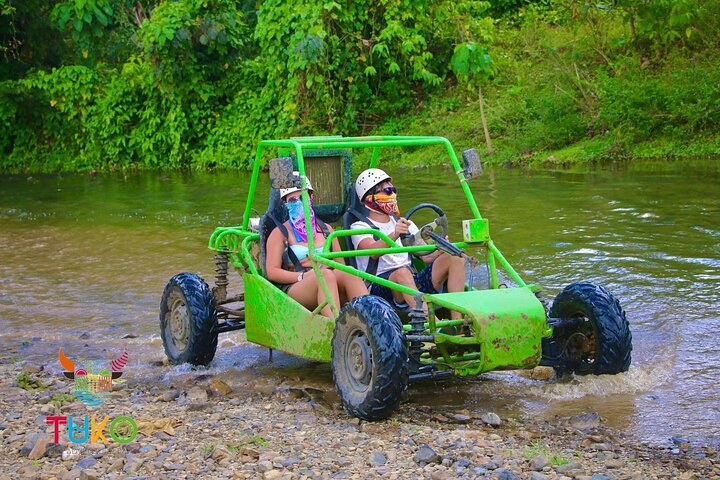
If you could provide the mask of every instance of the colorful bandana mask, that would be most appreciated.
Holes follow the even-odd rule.
[[[297,241],[305,243],[307,242],[307,235],[305,219],[303,209],[303,205],[301,201],[297,201],[293,203],[286,203],[285,205],[289,213],[289,221],[295,233]],[[316,219],[314,210],[312,208],[312,198],[309,203],[310,207],[311,222],[313,231],[316,231]]]
[[[373,195],[373,200],[370,202],[366,202],[366,206],[371,209],[387,215],[398,215],[400,214],[397,202],[397,194],[392,194],[378,193]]]

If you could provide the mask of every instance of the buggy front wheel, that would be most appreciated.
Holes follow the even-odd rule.
[[[565,366],[555,367],[559,375],[571,372],[579,374],[615,374],[627,371],[631,361],[632,337],[627,319],[619,301],[602,287],[589,283],[574,283],[566,287],[555,299],[550,310],[550,316],[563,319],[563,325],[555,329],[552,340]]]
[[[336,321],[332,343],[332,368],[334,380],[343,405],[350,414],[368,421],[386,419],[398,408],[402,394],[408,385],[408,348],[404,338],[400,319],[390,305],[384,300],[376,296],[368,295],[355,298],[343,306]]]

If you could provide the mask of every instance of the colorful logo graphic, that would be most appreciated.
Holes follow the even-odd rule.
[[[60,363],[65,370],[64,375],[69,378],[74,380],[74,395],[87,406],[94,407],[102,405],[107,394],[112,391],[112,380],[121,376],[128,359],[128,351],[124,352],[122,356],[109,362],[105,361],[91,361],[80,359],[77,367],[76,362],[65,356],[61,348],[58,355]]]

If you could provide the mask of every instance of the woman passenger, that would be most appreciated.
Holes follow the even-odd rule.
[[[301,198],[301,190],[297,188],[280,189],[281,198],[289,213],[289,220],[283,224],[289,234],[286,239],[281,229],[275,228],[268,238],[266,248],[266,277],[277,285],[291,297],[311,311],[325,301],[325,296],[308,258],[308,236]],[[341,305],[340,299],[349,300],[357,296],[367,295],[368,291],[362,279],[353,275],[321,265],[323,275],[332,296],[332,301],[338,309]],[[315,249],[316,254],[322,252],[327,237],[317,225],[314,210],[310,208],[311,224],[314,231]],[[302,268],[299,272],[287,270],[281,267],[286,248],[294,253]],[[321,311],[324,316],[334,318],[330,306],[326,305]],[[341,251],[338,240],[334,238],[330,251]],[[314,197],[314,190],[307,179],[311,207]],[[337,262],[344,263],[343,258],[336,258]],[[332,232],[332,228],[328,224],[327,229]]]

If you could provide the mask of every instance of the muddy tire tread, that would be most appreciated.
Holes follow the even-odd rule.
[[[568,285],[555,299],[549,314],[554,317],[560,317],[581,311],[594,323],[597,340],[597,355],[593,364],[582,368],[575,369],[576,373],[592,373],[596,375],[607,374],[615,374],[627,371],[631,363],[632,341],[632,336],[625,312],[616,298],[602,287],[588,282],[581,282]]]
[[[173,364],[189,363],[193,365],[208,365],[213,359],[216,352],[218,340],[218,330],[217,313],[212,293],[207,283],[197,275],[188,272],[178,274],[171,278],[166,286],[162,296],[160,312],[160,320],[161,334],[166,354]],[[167,298],[171,290],[177,286],[183,293],[191,319],[191,333],[185,352],[174,358],[168,349],[165,328],[165,313],[167,313]]]
[[[336,322],[332,345],[333,377],[344,408],[352,415],[367,421],[387,419],[399,406],[402,395],[407,388],[409,375],[408,356],[408,347],[404,339],[401,321],[390,305],[384,299],[371,295],[355,298],[343,306]],[[354,311],[365,322],[371,347],[373,347],[374,361],[372,389],[361,403],[355,404],[349,402],[344,390],[342,373],[338,371],[341,365],[336,359],[341,353],[344,343],[342,332],[346,316]]]

